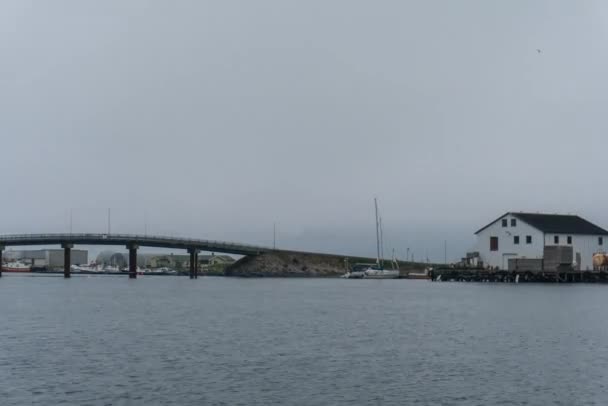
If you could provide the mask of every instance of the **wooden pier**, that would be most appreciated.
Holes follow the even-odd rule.
[[[430,271],[431,280],[437,282],[441,281],[445,282],[449,281],[468,282],[491,282],[514,283],[608,283],[608,271],[580,271],[574,270],[552,271],[515,271],[493,270],[469,268],[439,268]]]

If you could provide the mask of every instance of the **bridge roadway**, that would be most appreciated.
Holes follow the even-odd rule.
[[[2,252],[7,246],[60,245],[64,250],[64,277],[70,278],[71,250],[74,245],[124,245],[129,251],[129,278],[136,278],[136,267],[137,249],[142,246],[149,247],[184,249],[190,254],[190,278],[198,278],[198,251],[205,251],[243,255],[258,255],[266,252],[277,251],[267,247],[220,241],[148,235],[112,234],[70,234],[32,234],[10,235],[0,235],[0,264],[2,260]],[[2,275],[0,266],[0,277]]]

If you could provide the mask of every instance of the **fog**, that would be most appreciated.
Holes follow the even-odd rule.
[[[107,231],[110,207],[112,232],[166,234],[271,245],[276,223],[277,247],[365,255],[375,253],[373,198],[379,198],[388,256],[393,247],[402,259],[409,247],[419,259],[443,260],[445,240],[449,259],[457,259],[473,246],[475,230],[507,211],[576,213],[604,227],[608,226],[604,180],[608,55],[608,6],[605,2],[519,1],[217,1],[4,1],[0,5],[0,86],[1,188],[0,233]]]

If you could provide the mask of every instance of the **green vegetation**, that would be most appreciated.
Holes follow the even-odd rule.
[[[225,275],[225,271],[229,264],[221,263],[215,263],[217,264],[209,265],[207,266],[205,271],[204,272],[205,275],[214,276],[223,276]]]

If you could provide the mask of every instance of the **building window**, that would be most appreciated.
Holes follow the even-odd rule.
[[[526,244],[532,244],[532,236],[528,235],[527,237],[526,235]]]
[[[571,245],[572,243],[572,238],[573,237],[569,236],[567,238],[567,244]]]
[[[555,235],[554,238],[554,244],[559,244],[559,236]]]
[[[498,251],[498,237],[490,237],[490,251]]]
[[[603,245],[603,237],[598,237],[598,245]]]
[[[520,237],[518,236],[514,236],[514,244],[517,245],[520,243]]]
[[[516,227],[517,221],[516,223],[516,219],[511,219],[511,227]]]
[[[506,219],[502,219],[502,227],[507,227],[508,225],[508,220]]]

